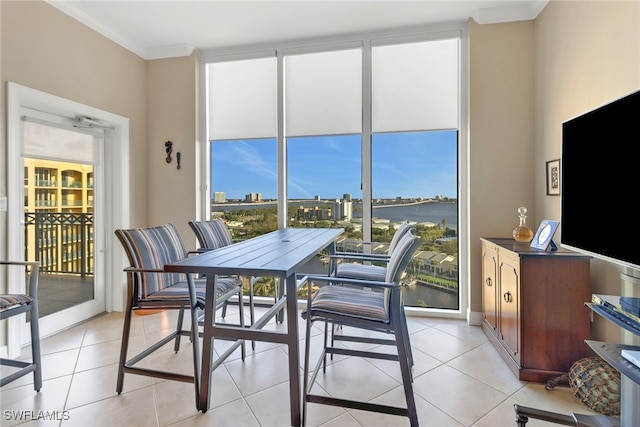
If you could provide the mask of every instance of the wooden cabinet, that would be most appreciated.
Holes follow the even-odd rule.
[[[514,373],[520,380],[543,382],[567,372],[575,361],[590,354],[583,341],[590,337],[590,312],[583,302],[590,299],[590,257],[560,248],[556,251],[548,252],[533,248],[527,243],[518,243],[511,239],[482,238],[483,308],[483,330]]]

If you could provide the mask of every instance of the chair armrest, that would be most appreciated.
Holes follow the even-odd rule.
[[[323,282],[338,284],[342,284],[349,285],[372,288],[396,288],[400,286],[399,284],[392,282],[385,282],[375,281],[356,279],[340,278],[336,278],[331,276],[321,275],[305,275],[299,279],[301,280]]]
[[[128,273],[168,273],[163,269],[150,269],[131,267],[127,267],[123,270]]]
[[[39,268],[39,262],[37,261],[0,261],[0,265],[17,265],[30,266],[34,268],[37,267]]]
[[[352,260],[371,261],[384,262],[388,262],[390,258],[388,255],[378,254],[372,254],[350,253],[338,253],[330,255],[330,259],[341,259]]]
[[[39,261],[0,261],[0,265],[30,266],[29,276],[29,295],[33,298],[37,299],[37,295],[39,276]]]

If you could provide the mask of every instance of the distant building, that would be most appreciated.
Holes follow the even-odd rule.
[[[262,202],[262,194],[260,193],[250,193],[246,195],[245,196],[245,202]]]
[[[226,202],[226,193],[224,192],[214,192],[214,197],[213,199],[215,203],[222,203]]]
[[[341,200],[340,199],[336,199],[333,206],[333,219],[337,221],[344,220],[351,221],[353,214],[352,202],[345,199]],[[349,196],[346,193],[345,196]]]
[[[302,206],[300,206],[297,211],[297,216],[298,220],[306,221],[323,220],[327,220],[331,219],[332,213],[331,209],[321,208],[316,206],[311,208]]]

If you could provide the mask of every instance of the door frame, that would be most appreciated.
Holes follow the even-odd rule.
[[[105,129],[103,166],[104,170],[104,234],[101,240],[103,245],[94,249],[101,253],[104,260],[104,299],[106,311],[122,311],[124,306],[124,281],[122,277],[122,256],[114,250],[118,244],[116,237],[111,231],[120,228],[126,228],[129,224],[129,119],[118,115],[8,81],[7,89],[7,235],[9,244],[7,248],[7,259],[16,260],[24,260],[24,233],[22,225],[24,220],[22,193],[23,180],[18,178],[23,176],[21,108],[25,107],[31,109],[66,117],[75,117],[79,115],[93,118],[111,125],[113,129]],[[21,345],[27,340],[28,335],[24,316],[16,316],[8,319],[7,350],[9,357],[15,357],[20,354]],[[8,292],[24,292],[24,284],[16,277],[8,277]],[[54,333],[41,328],[41,337]]]

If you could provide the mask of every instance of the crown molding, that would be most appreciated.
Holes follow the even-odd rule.
[[[521,4],[480,9],[474,12],[471,16],[477,24],[491,24],[520,21],[534,20],[543,9],[548,4],[549,0],[537,0],[530,2],[526,2]]]
[[[146,49],[143,47],[133,42],[129,39],[121,34],[85,13],[83,10],[68,2],[55,0],[43,0],[47,3],[85,25],[91,29],[106,37],[144,59],[146,59]]]

